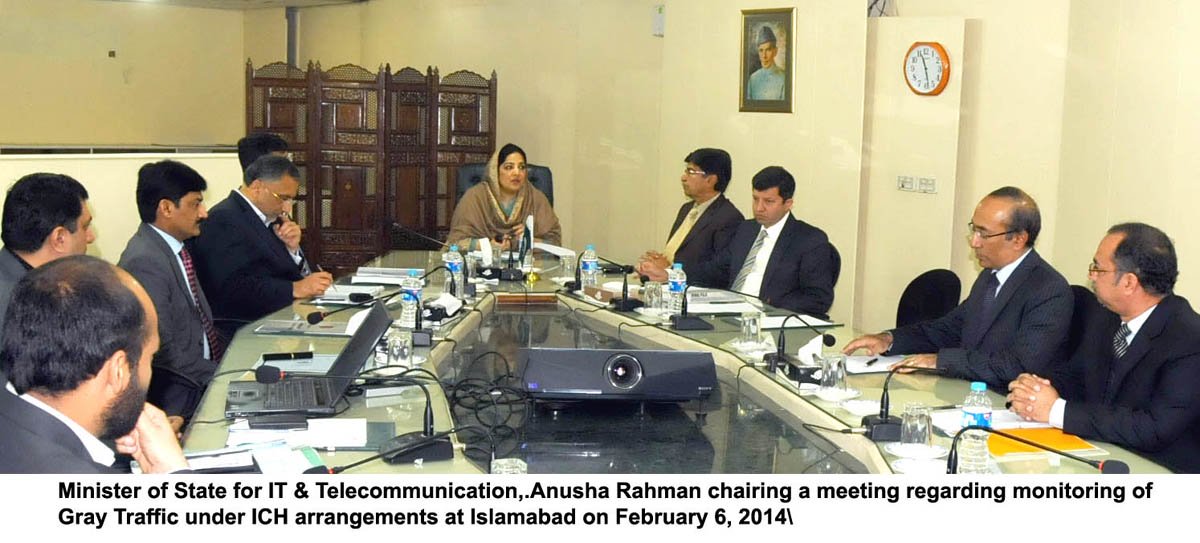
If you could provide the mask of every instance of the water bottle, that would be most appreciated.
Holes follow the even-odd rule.
[[[989,453],[987,445],[990,434],[981,430],[970,430],[963,434],[958,445],[958,467],[957,472],[961,474],[987,474],[991,473],[989,465]],[[986,394],[986,384],[982,382],[972,382],[970,391],[963,403],[962,412],[962,427],[974,425],[991,427],[991,418],[992,406]]]
[[[669,298],[669,313],[673,315],[680,314],[682,310],[683,302],[686,295],[687,283],[687,277],[684,271],[681,263],[674,263],[672,267],[668,272]]]
[[[465,299],[465,281],[463,273],[464,261],[457,245],[452,245],[449,250],[443,254],[443,263],[449,271],[446,276],[446,282],[444,288],[444,292],[451,292],[451,285],[456,297],[460,299]]]
[[[408,277],[403,278],[401,284],[401,311],[399,321],[400,326],[407,329],[415,329],[417,311],[419,311],[422,298],[423,281],[420,277],[420,272],[416,270],[410,270]]]
[[[599,282],[600,270],[599,261],[594,249],[594,245],[588,244],[580,257],[579,262],[582,284],[580,290],[586,286],[597,286]]]

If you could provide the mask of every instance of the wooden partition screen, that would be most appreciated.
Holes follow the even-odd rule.
[[[373,73],[356,65],[341,65],[325,71],[311,62],[307,71],[278,62],[257,69],[247,63],[247,133],[272,132],[285,139],[302,176],[295,218],[304,230],[303,244],[306,255],[326,268],[344,273],[391,248],[428,248],[431,244],[403,231],[408,229],[436,239],[445,239],[455,203],[455,182],[460,164],[486,161],[495,148],[496,74],[490,79],[462,70],[440,79],[438,69],[430,67],[425,74],[409,67],[392,74],[388,65]]]

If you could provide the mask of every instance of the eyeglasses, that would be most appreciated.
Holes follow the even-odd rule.
[[[704,170],[697,170],[690,167],[685,167],[684,172],[687,175],[693,175],[706,176],[707,174]]]
[[[268,188],[267,189],[264,185],[264,189],[277,199],[284,205],[291,205],[295,203],[297,197],[293,196],[285,197],[278,194]]]
[[[1018,231],[1014,230],[1009,230],[998,233],[990,234],[976,226],[972,221],[967,224],[969,231],[966,237],[968,241],[971,241],[977,237],[982,240],[1015,233]]]
[[[1099,265],[1093,262],[1088,265],[1088,274],[1091,275],[1095,274],[1097,275],[1110,272],[1114,272],[1117,270],[1108,270],[1100,268]]]

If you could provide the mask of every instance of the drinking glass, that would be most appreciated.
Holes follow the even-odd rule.
[[[763,317],[763,313],[758,311],[748,311],[742,313],[740,317],[741,329],[740,342],[744,345],[758,345],[762,343],[762,333],[761,326]]]
[[[840,353],[831,353],[821,357],[821,369],[822,373],[820,387],[826,389],[846,390],[845,375],[845,355]]]
[[[643,284],[641,288],[641,298],[646,308],[654,310],[660,310],[663,306],[663,285],[658,282],[650,281]]]
[[[905,403],[902,419],[901,434],[901,444],[907,444],[928,446],[932,443],[931,428],[931,418],[929,406],[916,402]]]
[[[404,368],[411,368],[413,347],[412,342],[412,335],[410,331],[404,330],[393,330],[388,337],[388,355],[387,362],[389,366],[396,366]]]

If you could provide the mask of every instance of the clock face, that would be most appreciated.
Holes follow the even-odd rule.
[[[950,65],[948,56],[942,46],[935,42],[919,42],[913,44],[906,56],[904,66],[904,71],[907,84],[914,93],[925,95],[937,95],[944,89],[948,82],[950,71]]]

